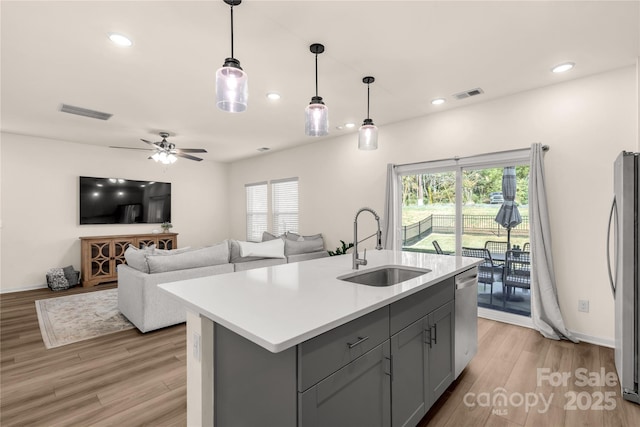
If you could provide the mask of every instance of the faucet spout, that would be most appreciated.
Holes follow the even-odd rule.
[[[365,207],[358,210],[355,216],[354,223],[354,249],[352,257],[353,257],[352,265],[353,269],[358,269],[360,265],[367,265],[366,254],[366,248],[364,254],[364,258],[360,259],[358,251],[358,244],[376,235],[377,239],[376,249],[381,251],[382,247],[381,240],[382,236],[380,224],[380,218],[376,212],[372,208]],[[358,242],[358,218],[361,213],[365,211],[371,213],[374,217],[377,223],[377,232],[365,238]]]

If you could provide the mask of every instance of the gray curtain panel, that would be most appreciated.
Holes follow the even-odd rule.
[[[553,260],[551,249],[551,236],[544,175],[544,168],[543,149],[541,143],[533,143],[531,149],[529,195],[529,211],[531,250],[531,312],[533,324],[544,337],[554,339],[567,339],[578,343],[576,338],[572,336],[565,326],[563,318],[559,308]]]
[[[396,184],[398,177],[394,164],[388,164],[387,167],[386,190],[385,195],[385,207],[382,225],[382,244],[385,249],[391,250],[402,249],[397,246],[397,234],[395,228],[398,206],[398,194],[397,196],[398,188]]]

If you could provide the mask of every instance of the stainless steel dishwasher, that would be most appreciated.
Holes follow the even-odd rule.
[[[455,364],[454,368],[455,372],[456,379],[477,352],[478,343],[477,320],[477,300],[478,278],[478,269],[476,267],[459,274],[455,278]]]

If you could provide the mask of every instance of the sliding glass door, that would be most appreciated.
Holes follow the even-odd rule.
[[[504,287],[504,279],[508,249],[528,250],[529,237],[528,204],[528,182],[529,172],[528,159],[519,158],[491,160],[483,157],[479,159],[470,159],[443,166],[442,162],[428,162],[421,165],[413,165],[404,172],[400,166],[400,180],[402,184],[401,229],[402,250],[435,253],[439,251],[445,254],[462,254],[462,248],[482,249],[482,254],[486,254],[493,266],[495,273],[493,278],[479,285],[478,306],[526,316],[530,316],[530,291],[525,287]],[[520,214],[521,222],[507,229],[496,220],[496,216],[505,202],[505,197],[512,200]],[[505,167],[515,167],[515,193],[509,198],[503,192],[503,179]]]

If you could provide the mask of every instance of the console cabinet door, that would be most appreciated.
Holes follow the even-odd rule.
[[[388,339],[382,344],[345,366],[336,372],[299,395],[300,400],[299,427],[387,427],[391,425],[390,396],[390,347]]]
[[[454,303],[453,300],[432,312],[429,316],[430,333],[431,343],[429,351],[429,390],[431,405],[437,400],[453,381],[454,377]]]
[[[392,371],[392,427],[416,426],[426,413],[430,405],[427,385],[428,381],[429,356],[427,343],[428,335],[428,317],[426,316],[391,337]]]

